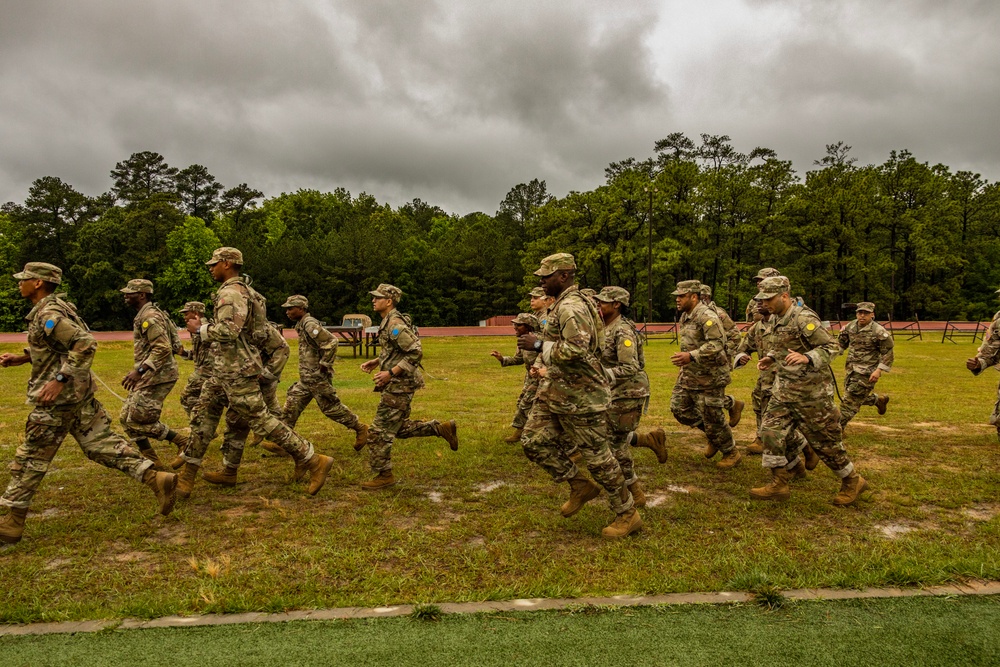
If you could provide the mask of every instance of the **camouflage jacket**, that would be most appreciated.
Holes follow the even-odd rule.
[[[502,367],[521,365],[526,365],[523,389],[537,388],[540,378],[532,377],[530,373],[531,368],[535,363],[538,356],[538,352],[518,349],[514,356],[503,356],[500,361]]]
[[[725,349],[727,341],[724,331],[715,312],[703,303],[699,303],[690,313],[683,313],[679,323],[680,350],[691,354],[692,362],[681,367],[677,382],[681,388],[701,390],[718,388],[727,386],[731,380],[728,358]]]
[[[537,395],[539,400],[544,400],[552,413],[561,414],[594,413],[607,410],[610,400],[610,384],[599,358],[604,344],[603,323],[595,305],[580,293],[577,285],[570,285],[557,299],[548,310],[541,331],[543,343],[539,357],[547,370],[546,376],[540,381]]]
[[[381,351],[378,359],[380,371],[388,371],[397,366],[403,371],[393,377],[381,391],[392,393],[412,393],[425,386],[421,369],[422,349],[419,337],[409,317],[394,308],[381,321],[378,333],[378,343]]]
[[[754,315],[757,311],[757,306],[755,298],[751,297],[745,309],[745,322],[753,322],[755,318],[754,319]]]
[[[210,373],[210,368],[208,367],[211,362],[210,355],[210,345],[202,340],[200,330],[190,334],[192,346],[190,350],[182,350],[180,356],[185,359],[193,360],[195,368],[194,372],[204,375]],[[209,321],[205,318],[201,318],[199,325],[201,326],[207,325]]]
[[[726,354],[729,359],[733,359],[740,344],[742,337],[739,330],[732,319],[728,314],[726,310],[713,301],[705,303],[709,308],[715,312],[722,325],[726,338]]]
[[[214,322],[201,326],[200,333],[203,341],[208,341],[212,347],[212,375],[222,380],[259,376],[263,369],[259,349],[253,344],[250,318],[249,287],[239,275],[224,282],[214,297]]]
[[[838,342],[823,326],[817,315],[806,307],[791,305],[782,317],[770,316],[775,321],[767,340],[768,350],[764,356],[773,358],[776,376],[772,392],[773,400],[788,403],[797,403],[833,398],[833,388],[830,362],[841,352]],[[809,357],[809,364],[786,365],[784,361],[789,351],[795,351]]]
[[[644,369],[645,363],[642,342],[633,322],[623,317],[618,317],[605,328],[605,337],[601,360],[602,365],[610,372],[614,379],[611,389],[611,400],[644,398],[650,395],[649,379]]]
[[[295,326],[299,341],[299,378],[305,384],[329,383],[332,379],[338,346],[337,337],[323,327],[315,317],[307,314],[298,321]]]
[[[152,386],[168,382],[176,382],[179,376],[177,363],[174,357],[173,340],[168,327],[177,327],[166,314],[151,302],[147,302],[139,310],[133,321],[133,347],[134,367],[137,371],[144,366],[148,368],[137,383],[136,388]]]
[[[262,381],[278,381],[290,357],[290,348],[277,325],[268,321],[266,334],[263,343],[258,346],[263,366],[261,377]]]
[[[769,353],[769,336],[775,319],[772,315],[767,321],[762,319],[754,323],[743,338],[737,352],[734,363],[738,362],[743,355],[750,357],[756,352],[759,360]],[[759,371],[759,382],[762,390],[767,393],[771,392],[775,377],[775,369],[773,365],[765,370]]]
[[[984,340],[980,347],[978,348],[976,358],[979,363],[979,369],[972,372],[977,375],[987,368],[996,365],[1000,362],[1000,320],[995,316],[984,336]]]
[[[52,294],[38,301],[26,317],[28,324],[27,337],[28,347],[23,351],[31,357],[31,371],[27,391],[27,403],[35,404],[44,385],[61,373],[68,379],[61,393],[54,401],[55,405],[78,403],[92,395],[96,387],[94,379],[90,371],[97,344],[86,325],[71,304]]]
[[[849,350],[846,358],[845,365],[847,372],[854,372],[868,376],[877,369],[886,372],[890,372],[894,357],[894,341],[890,333],[879,323],[872,321],[868,326],[861,328],[856,320],[849,323],[840,333],[838,339],[841,350]]]

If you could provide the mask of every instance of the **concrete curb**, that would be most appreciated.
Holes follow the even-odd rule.
[[[14,636],[98,632],[111,629],[179,628],[258,623],[282,623],[292,621],[359,619],[408,616],[417,605],[370,607],[349,607],[319,610],[272,613],[209,614],[196,616],[169,616],[151,620],[130,619],[12,625],[0,625],[0,636]],[[727,604],[749,602],[753,596],[745,592],[717,592],[713,593],[685,593],[650,596],[631,596],[591,597],[568,599],[521,599],[506,601],[459,603],[442,603],[437,605],[445,614],[463,614],[493,612],[560,610],[587,605],[623,607],[666,605],[712,604]],[[800,589],[781,591],[790,600],[812,601],[970,595],[1000,595],[1000,582],[987,581],[911,589],[893,588],[871,588],[858,590],[838,589]]]

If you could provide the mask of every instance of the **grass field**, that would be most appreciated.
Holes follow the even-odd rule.
[[[521,381],[523,368],[502,369],[487,353],[495,347],[512,354],[513,338],[425,339],[428,386],[414,399],[415,418],[457,418],[462,445],[456,454],[440,439],[401,440],[393,449],[398,486],[377,494],[361,492],[358,483],[370,477],[366,456],[352,450],[353,434],[309,406],[298,429],[337,461],[328,484],[316,498],[289,482],[292,463],[248,450],[239,487],[224,490],[199,481],[193,496],[166,518],[155,516],[152,494],[134,481],[86,460],[71,439],[64,445],[35,500],[22,543],[0,550],[0,622],[158,616],[176,613],[270,611],[356,605],[736,589],[938,584],[972,578],[1000,579],[1000,502],[997,498],[1000,458],[995,429],[985,423],[995,397],[997,375],[972,376],[961,363],[976,347],[928,342],[898,342],[895,368],[878,385],[893,396],[884,418],[865,407],[848,429],[844,442],[872,489],[857,506],[841,510],[829,504],[839,482],[822,466],[794,488],[790,502],[752,505],[746,491],[767,478],[754,457],[732,472],[721,471],[701,456],[702,434],[679,426],[669,414],[669,392],[677,373],[667,360],[677,346],[653,340],[646,354],[654,395],[643,427],[664,426],[671,460],[659,466],[649,450],[636,450],[637,466],[650,498],[642,534],[614,544],[601,539],[599,530],[613,518],[601,498],[567,521],[557,511],[567,492],[525,459],[519,447],[502,443]],[[0,459],[10,460],[23,432],[26,367],[0,370]],[[356,360],[339,361],[336,384],[344,401],[368,421],[378,400]],[[103,343],[94,366],[97,373],[114,387],[130,365],[131,343]],[[736,371],[731,393],[748,401],[755,371]],[[183,412],[172,394],[164,421],[183,427]],[[736,432],[739,443],[752,440],[753,418],[749,411]],[[114,415],[121,404],[103,388],[97,396]],[[287,388],[297,373],[295,348],[282,385]],[[218,466],[218,449],[211,447],[207,466]],[[0,345],[0,351],[16,351],[20,346]],[[191,366],[182,361],[182,383]]]
[[[118,665],[223,667],[231,665],[409,665],[542,666],[621,664],[635,666],[696,665],[841,666],[846,664],[912,667],[916,665],[997,665],[1000,635],[996,621],[1000,603],[997,598],[921,599],[797,603],[771,612],[751,605],[663,607],[614,609],[587,607],[562,612],[502,613],[445,616],[437,623],[406,618],[246,625],[200,628],[112,631],[90,634],[0,638],[0,648],[6,665],[109,667]]]

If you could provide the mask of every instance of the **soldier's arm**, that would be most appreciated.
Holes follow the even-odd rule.
[[[746,334],[742,337],[733,361],[734,367],[740,367],[742,357],[747,357],[748,362],[754,353],[758,353],[756,341],[756,332],[759,327],[759,322],[755,322],[749,329]]]
[[[390,336],[404,356],[396,365],[402,372],[395,374],[413,374],[421,362],[422,356],[422,346],[419,339],[409,326],[400,318],[390,323]]]
[[[149,370],[154,371],[170,363],[173,355],[172,341],[159,318],[149,317],[140,325],[142,332],[150,347],[149,355],[135,364],[134,368],[137,372],[145,365]]]
[[[249,314],[249,306],[246,297],[236,289],[228,289],[219,295],[214,314],[214,322],[203,325],[200,331],[203,341],[229,343],[234,342],[238,339]]]
[[[879,347],[880,355],[878,369],[884,372],[889,372],[894,361],[894,341],[892,335],[885,331],[879,341]]]
[[[500,362],[502,367],[521,365],[525,364],[523,353],[522,349],[518,349],[514,356],[502,356]]]
[[[991,324],[986,338],[978,350],[974,359],[979,365],[978,369],[973,369],[973,373],[978,374],[987,368],[994,365],[1000,361],[1000,327],[995,319]]]
[[[850,336],[848,332],[848,325],[843,328],[840,332],[838,338],[838,343],[841,351],[849,349],[850,343]]]
[[[635,334],[630,331],[622,333],[615,342],[617,363],[608,368],[614,379],[616,385],[625,380],[635,377],[641,371],[637,352],[638,344]]]
[[[337,337],[320,324],[315,318],[310,317],[310,320],[305,324],[304,328],[307,335],[316,343],[320,353],[320,365],[328,368],[332,368],[338,351],[338,342]]]
[[[595,333],[590,313],[584,304],[567,303],[560,312],[564,314],[560,316],[560,335],[558,341],[550,341],[543,343],[541,356],[546,365],[556,364],[584,358],[590,351],[590,344]]]
[[[804,353],[814,368],[821,368],[828,365],[841,351],[840,343],[825,329],[817,318],[808,316],[799,322],[801,334],[812,349]]]
[[[727,338],[724,330],[717,317],[711,316],[706,319],[700,325],[703,334],[704,340],[698,348],[690,351],[690,355],[694,361],[708,361],[716,357],[724,352]]]
[[[91,334],[80,327],[69,318],[50,314],[44,329],[46,336],[52,341],[59,344],[68,351],[59,370],[64,375],[82,382],[88,381],[91,367],[98,344]],[[47,326],[50,321],[54,322],[52,326]]]
[[[282,344],[273,349],[270,353],[270,358],[265,366],[265,371],[275,379],[279,379],[290,357],[290,349],[287,343],[282,339]]]

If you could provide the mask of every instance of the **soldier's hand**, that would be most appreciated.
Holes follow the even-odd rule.
[[[363,372],[368,373],[372,372],[378,365],[378,359],[372,359],[361,364],[360,368]]]
[[[869,382],[873,384],[877,383],[880,377],[882,372],[880,369],[876,369],[869,377]]]
[[[18,355],[11,353],[0,354],[0,367],[9,367],[21,365],[30,361],[30,355]]]
[[[377,387],[381,388],[388,384],[391,378],[392,378],[392,374],[388,371],[381,371],[374,375],[373,380]]]
[[[499,351],[495,350],[494,350],[490,352],[490,356],[502,362],[503,356]]]
[[[191,319],[193,320],[186,320],[185,325],[186,330],[193,335],[199,331],[201,325],[199,321]]]
[[[518,348],[524,350],[535,350],[535,343],[539,340],[532,332],[518,337]]]
[[[734,362],[734,368],[738,369],[744,367],[750,361],[750,357],[745,354],[739,354]]]
[[[757,369],[761,371],[766,370],[772,366],[775,361],[775,359],[771,357],[765,357],[760,359],[757,365]]]
[[[41,391],[38,396],[38,403],[43,406],[50,405],[54,402],[64,389],[64,384],[54,379],[48,382],[43,386]]]
[[[134,368],[124,377],[121,383],[126,390],[131,391],[138,383],[142,376]]]
[[[807,356],[797,352],[789,350],[785,358],[785,365],[798,365],[807,364],[811,361]]]
[[[690,364],[692,360],[691,354],[688,352],[677,352],[671,356],[670,360],[673,365],[680,367]]]
[[[978,358],[971,358],[966,360],[966,365],[967,369],[974,372],[979,370],[980,366]]]

